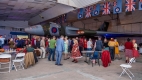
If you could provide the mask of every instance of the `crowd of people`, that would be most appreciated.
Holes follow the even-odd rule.
[[[61,64],[62,56],[63,52],[64,54],[64,60],[66,60],[72,58],[73,58],[73,61],[71,62],[77,63],[78,61],[77,59],[82,57],[83,55],[82,51],[93,51],[91,50],[97,51],[101,51],[108,50],[110,53],[111,60],[114,61],[116,59],[121,60],[122,58],[119,51],[119,44],[117,40],[112,38],[108,40],[106,38],[102,40],[101,36],[100,38],[99,36],[97,40],[91,38],[79,37],[69,38],[66,36],[65,38],[64,36],[56,37],[54,36],[49,38],[45,37],[41,37],[36,38],[34,35],[32,39],[13,39],[11,38],[8,42],[9,48],[14,49],[20,48],[24,48],[25,49],[24,52],[32,52],[36,49],[40,50],[40,58],[44,58],[47,57],[48,61],[56,61],[55,64],[56,65],[63,65]],[[132,41],[128,38],[126,43],[124,44],[125,48],[124,52],[125,50],[126,63],[128,63],[130,58],[135,57],[136,59],[139,55],[137,48],[136,40],[132,40]],[[2,48],[4,43],[3,40],[4,40],[1,36],[0,41],[1,46]],[[87,56],[91,58],[91,54],[86,53],[85,57],[86,56]],[[45,55],[48,54],[48,56]]]

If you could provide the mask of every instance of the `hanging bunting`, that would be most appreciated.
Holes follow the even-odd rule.
[[[100,11],[100,4],[96,4],[98,5],[94,5],[92,8],[92,16],[96,16],[99,15]]]
[[[125,3],[126,8],[125,11],[127,12],[131,11],[135,11],[136,0],[126,0],[126,5]]]
[[[121,13],[122,11],[122,0],[115,0],[117,1],[113,2],[113,14]]]
[[[142,10],[142,0],[139,0],[139,10]]]
[[[84,10],[84,8],[80,8],[78,12],[78,17],[77,15],[78,19],[79,19],[83,18]]]
[[[89,6],[85,8],[85,18],[87,18],[91,17],[91,6]]]
[[[110,2],[105,2],[103,5],[103,10],[102,15],[110,14]]]

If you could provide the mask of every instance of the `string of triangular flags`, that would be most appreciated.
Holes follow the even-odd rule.
[[[99,15],[101,10],[102,10],[102,15],[112,14],[111,13],[111,7],[113,7],[112,11],[113,9],[113,14],[121,13],[122,11],[122,0],[115,0],[115,1],[111,3],[112,2],[104,2],[106,3],[102,4],[102,6],[99,4],[97,4],[83,8],[80,8],[78,11],[77,18],[80,19],[84,17],[87,18],[94,16],[95,16]],[[136,9],[136,0],[125,0],[125,10],[126,12],[135,11]],[[142,10],[142,0],[139,0],[139,5],[138,10]]]
[[[53,21],[54,22],[59,24],[64,23],[66,22],[67,14],[64,14],[60,16]]]

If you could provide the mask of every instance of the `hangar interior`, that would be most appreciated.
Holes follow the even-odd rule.
[[[84,7],[95,4],[99,4],[105,2],[102,0],[91,0],[89,1],[85,0],[81,2],[82,1],[76,0],[71,0],[73,1],[68,0],[64,1],[65,0],[1,0],[0,3],[0,35],[6,35],[8,39],[9,38],[11,37],[9,33],[12,31],[23,31],[23,28],[31,26],[37,24],[41,24],[51,22],[61,15],[66,14],[67,14],[67,21],[61,25],[63,26],[70,25],[74,27],[84,28],[87,29],[96,30],[102,25],[104,21],[106,21],[110,23],[108,31],[113,32],[135,33],[142,33],[142,29],[141,28],[142,24],[141,11],[137,9],[138,7],[137,5],[136,7],[136,11],[130,12],[125,12],[125,5],[124,7],[125,1],[123,0],[123,6],[122,13],[121,13],[117,15],[112,14],[108,15],[101,15],[101,14],[97,16],[88,18],[78,19],[77,18],[78,9]],[[119,42],[124,43],[126,39],[126,37],[121,37],[123,38],[117,38]],[[136,39],[138,43],[141,43],[142,39],[139,37],[131,37]],[[104,0],[107,1],[113,2],[115,0]],[[135,3],[138,4],[138,1]],[[14,34],[13,37],[15,37]]]
[[[112,9],[114,5],[110,5],[111,9],[109,15],[102,15],[103,11],[102,10],[103,3],[108,2],[112,3],[115,1],[121,1],[119,0],[0,0],[0,80],[131,80],[142,80],[142,46],[136,45],[142,43],[142,9],[138,10],[139,1],[141,1],[141,9],[142,7],[142,0],[122,0],[122,12],[118,14],[113,14],[113,9]],[[107,42],[107,39],[101,40],[101,38],[95,35],[101,31],[96,31],[105,23],[109,23],[108,29],[105,35],[109,33],[127,34],[132,34],[137,33],[139,37],[129,37],[131,39],[137,39],[135,44],[135,40],[132,40],[132,42],[126,41],[127,39],[128,37],[118,37],[113,36],[114,39],[115,37],[118,41],[112,39]],[[98,5],[96,4],[100,4],[100,11],[99,15],[86,18],[84,17],[78,20],[78,10],[82,8],[86,8],[89,6]],[[80,36],[78,32],[80,30],[85,36],[85,31],[91,34],[94,34],[93,38],[88,40],[84,38],[75,37],[73,31],[79,36]],[[135,11],[125,12],[126,7],[125,4],[127,3],[124,1],[135,1]],[[67,33],[67,32],[71,35],[72,33],[75,38],[72,38],[72,40],[65,38],[64,41],[62,36],[59,40],[58,36],[60,36],[59,32]],[[49,23],[59,19],[62,15],[66,15],[66,19],[64,18],[65,21],[60,24],[56,23],[51,24]],[[49,37],[43,37],[43,35],[46,36],[46,34],[50,34],[53,38]],[[5,71],[3,67],[7,67],[8,73],[4,73]],[[58,35],[55,39],[51,33]],[[26,30],[31,32],[31,34],[26,33]],[[18,58],[17,57],[18,54],[23,55]],[[125,41],[128,44],[124,46]],[[16,63],[20,62],[20,66]],[[10,63],[6,66],[5,63]],[[46,24],[48,26],[42,26]],[[89,36],[85,38],[91,38]],[[62,27],[59,29],[60,25]],[[37,33],[40,35],[35,35]],[[35,33],[34,36],[32,33]],[[105,37],[108,38],[108,36]]]

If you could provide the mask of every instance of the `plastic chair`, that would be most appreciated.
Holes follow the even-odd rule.
[[[9,69],[8,72],[10,72],[11,68],[11,55],[9,54],[1,54],[0,57],[0,59],[4,59],[2,60],[0,60],[0,69],[5,69],[8,68]],[[9,67],[4,67],[2,68],[1,65],[3,64],[9,64]],[[5,72],[0,72],[1,73],[7,73]]]
[[[132,64],[135,59],[136,58],[131,58],[128,64],[122,64],[120,65],[123,71],[122,72],[119,77],[123,76],[121,75],[125,73],[129,76],[129,78],[132,80],[132,77],[134,77],[133,73],[128,69],[133,67],[130,65]],[[131,73],[132,76],[130,76]],[[130,74],[129,75],[129,73],[130,73]]]
[[[12,64],[16,71],[17,71],[17,69],[15,65],[15,63],[20,63],[20,65],[18,65],[20,69],[21,66],[23,70],[24,68],[24,61],[25,53],[18,53],[15,58],[15,60],[11,60],[14,62]],[[19,58],[21,59],[18,59]]]

